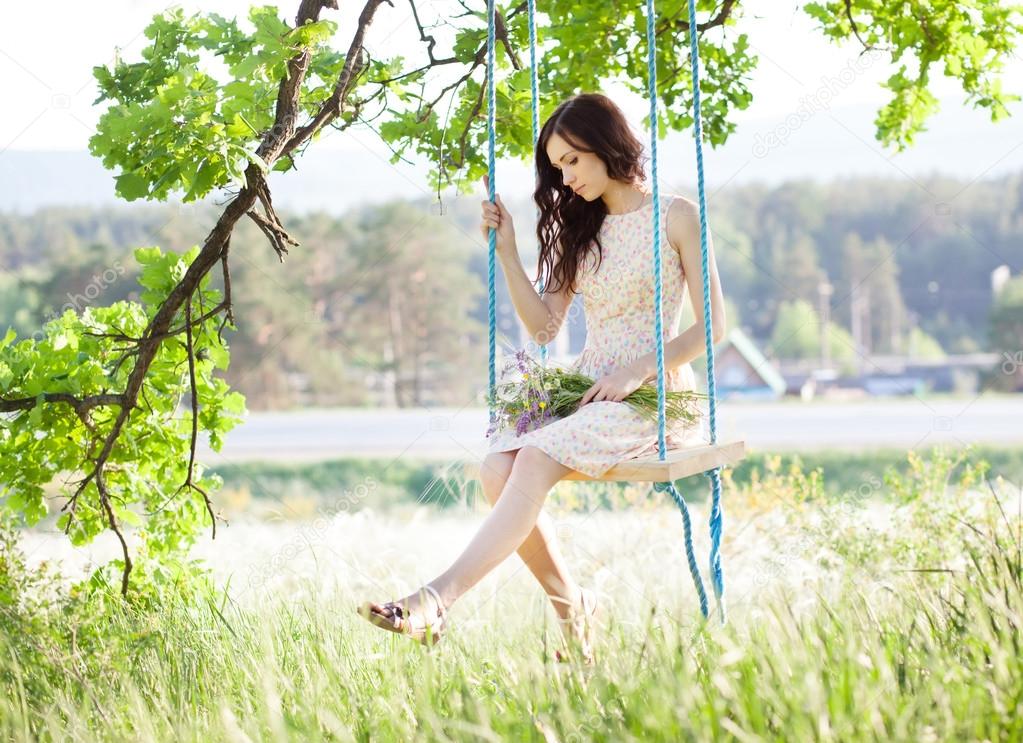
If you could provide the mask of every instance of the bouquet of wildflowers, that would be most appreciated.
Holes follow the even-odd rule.
[[[544,367],[531,358],[524,350],[519,350],[512,361],[502,370],[500,377],[505,378],[518,372],[521,378],[495,384],[494,396],[488,399],[495,413],[494,420],[487,432],[488,437],[497,431],[514,429],[518,436],[554,420],[571,414],[579,408],[579,402],[596,381],[585,375],[559,367]],[[667,422],[683,420],[690,424],[700,416],[696,403],[697,399],[707,397],[702,392],[688,391],[665,391],[665,415]],[[644,384],[622,400],[656,423],[658,416],[658,394],[655,385]]]

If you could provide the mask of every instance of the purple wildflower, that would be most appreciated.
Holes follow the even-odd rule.
[[[517,365],[520,372],[526,373],[528,371],[526,365],[528,358],[524,349],[521,349],[516,352],[515,357],[517,361]]]

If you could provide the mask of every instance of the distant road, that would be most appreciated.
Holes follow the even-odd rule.
[[[1023,396],[983,396],[979,398],[897,398],[850,402],[749,402],[727,401],[718,404],[718,439],[743,438],[751,450],[771,451],[831,448],[852,450],[888,447],[907,449],[943,443],[959,446],[976,443],[1010,446],[1023,444]],[[347,457],[480,458],[486,450],[487,410],[480,408],[438,408],[409,410],[326,409],[277,413],[255,413],[230,433],[221,454],[200,445],[203,461],[210,463],[255,460],[284,462],[318,460]]]

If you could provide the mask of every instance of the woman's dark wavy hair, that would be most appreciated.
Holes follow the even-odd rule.
[[[544,124],[539,134],[535,152],[537,177],[534,199],[539,209],[537,232],[539,248],[538,277],[543,276],[545,291],[556,292],[566,285],[575,294],[577,273],[580,264],[592,244],[596,245],[598,260],[602,260],[602,246],[597,235],[608,211],[602,198],[589,202],[564,185],[560,171],[553,166],[546,149],[551,136],[556,133],[579,151],[596,154],[606,165],[608,177],[625,182],[645,181],[642,145],[632,132],[624,115],[615,103],[602,94],[586,93],[573,96],[561,103]]]

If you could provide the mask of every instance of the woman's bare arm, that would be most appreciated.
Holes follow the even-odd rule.
[[[506,278],[512,302],[515,309],[533,340],[541,345],[549,344],[560,330],[573,296],[565,285],[557,292],[544,292],[542,297],[536,290],[526,273],[516,249],[498,254]]]
[[[557,334],[563,322],[565,314],[571,302],[572,294],[563,287],[559,292],[547,292],[541,297],[535,289],[525,272],[517,248],[513,220],[499,195],[495,193],[495,201],[485,200],[481,203],[482,215],[480,229],[484,239],[489,239],[490,229],[496,230],[496,254],[500,261],[514,307],[534,341],[542,345],[549,343]],[[484,176],[484,188],[488,190],[489,180]]]

